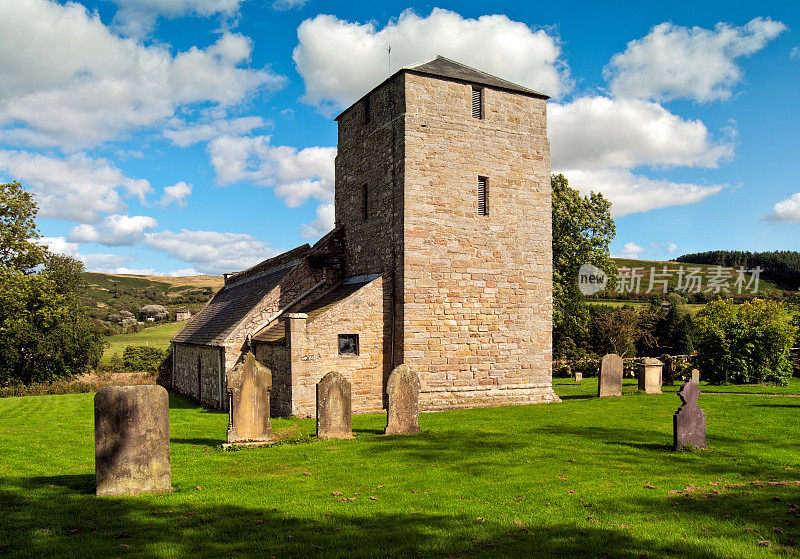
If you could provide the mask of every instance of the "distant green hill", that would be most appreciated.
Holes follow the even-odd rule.
[[[690,270],[696,270],[696,274],[700,279],[702,291],[711,299],[715,298],[718,294],[707,290],[709,284],[717,275],[719,267],[715,265],[703,264],[693,264],[670,261],[658,261],[614,258],[617,267],[626,277],[626,282],[631,274],[630,270],[635,270],[636,276],[641,278],[639,282],[639,298],[645,298],[655,293],[660,293],[664,286],[657,280],[666,279],[669,291],[677,290],[680,274],[680,269],[683,268],[683,275],[684,284]],[[759,278],[757,295],[767,296],[771,293],[779,295],[785,292],[783,288],[770,281],[765,280],[762,274]],[[723,273],[730,278],[727,282],[731,295],[737,295],[738,289],[735,284],[739,273],[735,270],[726,269]],[[605,292],[594,298],[617,299],[638,298],[625,293]],[[748,282],[752,279],[751,274],[745,274],[746,279],[742,294],[751,294],[753,283],[750,288],[746,288]],[[653,290],[650,294],[646,293],[650,286],[651,276],[654,272],[654,281]]]
[[[196,313],[223,284],[223,278],[219,276],[170,277],[129,275],[120,275],[85,272],[86,285],[81,289],[81,298],[85,306],[91,309],[92,315],[103,322],[111,314],[127,311],[135,314],[142,305],[157,304],[166,307],[174,318],[175,311],[185,308]]]

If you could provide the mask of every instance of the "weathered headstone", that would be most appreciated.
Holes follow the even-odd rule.
[[[638,389],[649,394],[660,394],[662,382],[662,370],[663,364],[660,360],[653,358],[645,358],[643,362],[638,365]]]
[[[258,443],[268,443],[274,441],[270,420],[270,393],[272,386],[272,378],[271,371],[256,360],[252,352],[248,352],[242,362],[226,375],[229,404],[229,422],[227,434],[227,444]]]
[[[696,404],[701,393],[696,383],[690,381],[682,384],[678,392],[682,404],[673,416],[674,441],[673,450],[678,451],[688,446],[696,448],[707,448],[706,439],[706,420],[704,411]]]
[[[97,495],[128,495],[171,490],[170,444],[169,431],[169,399],[167,391],[163,387],[155,385],[117,386],[104,388],[98,391],[94,399],[95,427],[95,467]]]
[[[576,373],[575,372],[574,377],[575,382],[581,382],[583,377],[582,373]]]
[[[316,386],[316,435],[320,438],[333,438],[346,439],[353,438],[351,424],[351,384],[344,376],[337,372],[328,372]]]
[[[667,385],[671,386],[674,385],[675,369],[675,359],[671,356],[667,354],[664,354],[659,357],[663,364],[662,381],[662,385]]]
[[[691,380],[694,384],[699,385],[700,379],[700,374],[699,370],[695,369],[693,369],[691,375]]]
[[[598,397],[622,396],[623,359],[617,354],[608,354],[602,358],[601,363],[600,374],[598,378]]]
[[[387,426],[384,434],[414,434],[420,432],[418,421],[420,384],[418,375],[407,366],[403,364],[393,370],[387,382],[388,405],[387,414]]]

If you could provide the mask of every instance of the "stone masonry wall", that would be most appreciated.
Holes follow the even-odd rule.
[[[404,98],[405,76],[401,73],[369,93],[370,120],[365,122],[365,104],[363,98],[338,118],[338,148],[336,160],[335,218],[337,226],[343,229],[346,246],[345,276],[390,272],[394,284],[386,289],[390,300],[402,289],[403,236],[402,232],[404,156]],[[395,339],[401,339],[403,306],[402,297],[394,297],[394,318],[389,312],[385,320],[396,323]],[[395,353],[394,364],[402,363],[402,343],[389,343],[389,354],[393,344]],[[368,217],[364,220],[362,192],[365,185],[368,193]]]
[[[471,85],[411,74],[406,76],[404,234],[405,238],[403,342],[405,363],[420,374],[422,407],[429,410],[539,402],[558,400],[551,387],[552,240],[549,144],[546,137],[546,100],[484,88],[484,119],[471,117]],[[488,177],[488,216],[477,215],[477,176]]]
[[[292,392],[292,414],[301,417],[315,416],[316,383],[329,371],[338,371],[352,383],[352,413],[366,413],[379,412],[383,409],[384,377],[388,375],[384,361],[384,355],[388,355],[388,326],[383,317],[388,312],[390,299],[384,292],[384,278],[377,278],[310,322],[300,320],[300,331],[290,333],[289,350],[291,358]],[[338,334],[359,334],[359,356],[341,356],[338,352]]]
[[[218,408],[220,403],[219,392],[222,361],[221,348],[209,346],[198,346],[186,344],[176,343],[174,349],[172,388],[178,392],[185,394],[210,407]],[[224,408],[227,404],[223,394],[222,402]],[[224,384],[224,371],[222,371],[222,383]]]
[[[287,346],[282,344],[255,343],[254,353],[257,360],[271,370],[273,385],[270,397],[270,412],[272,417],[286,417],[291,415],[291,379]]]

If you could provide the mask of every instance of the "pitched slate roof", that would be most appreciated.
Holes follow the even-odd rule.
[[[407,72],[485,86],[549,100],[549,96],[468,66],[439,55],[437,55],[434,59],[400,69],[375,87],[336,116],[333,120],[338,120],[372,91],[377,89],[397,75]]]
[[[266,272],[248,279],[223,287],[201,311],[187,323],[187,325],[172,338],[172,342],[200,345],[221,345],[234,328],[247,314],[252,309],[295,268],[291,265],[285,265],[275,270]]]
[[[541,93],[468,66],[439,55],[433,59],[429,61],[405,68],[404,70],[414,73],[422,74],[482,85],[545,98],[550,98]]]
[[[306,302],[302,301],[287,311],[293,313],[304,313],[308,315],[308,322],[310,323],[327,311],[375,279],[371,278],[361,281],[346,281],[333,288],[317,299]],[[254,341],[262,342],[283,343],[285,336],[285,324],[283,319],[278,319],[253,337]]]

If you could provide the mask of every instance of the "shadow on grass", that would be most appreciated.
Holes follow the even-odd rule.
[[[657,496],[648,499],[603,501],[598,505],[599,518],[625,518],[628,514],[679,515],[685,532],[668,539],[662,536],[647,537],[647,530],[633,530],[610,521],[566,520],[556,517],[542,525],[528,525],[516,519],[477,519],[460,514],[372,512],[337,504],[325,508],[335,511],[293,515],[267,505],[262,508],[217,503],[185,502],[181,494],[101,499],[85,493],[86,475],[26,479],[0,477],[0,494],[5,520],[0,526],[0,553],[17,556],[78,557],[132,554],[137,556],[248,557],[431,557],[503,556],[512,557],[621,557],[659,556],[722,559],[731,549],[715,553],[704,537],[729,538],[740,550],[756,552],[759,540],[768,539],[777,544],[789,544],[797,536],[790,505],[772,497],[794,489],[769,487],[755,490],[755,496],[741,490],[713,497],[696,494],[687,497]],[[62,481],[56,488],[41,487],[46,479]],[[786,528],[777,533],[772,527],[779,524]]]
[[[563,400],[582,400],[596,398],[598,397],[595,395],[562,395],[559,397]]]
[[[223,414],[227,415],[226,411],[208,408],[196,401],[186,396],[170,391],[168,391],[169,397],[169,409],[189,409],[198,410],[202,413],[219,414]]]
[[[204,446],[219,446],[227,442],[227,439],[221,438],[217,439],[211,438],[171,438],[170,441],[173,444],[182,444]]]
[[[92,474],[76,474],[72,475],[43,476],[29,478],[28,482],[31,488],[58,487],[62,487],[81,494],[93,495],[95,492],[95,476]]]

